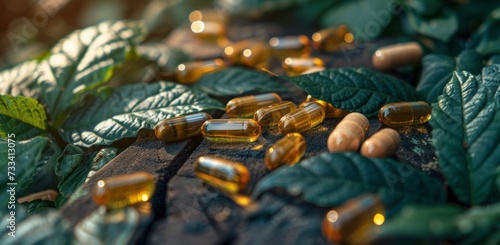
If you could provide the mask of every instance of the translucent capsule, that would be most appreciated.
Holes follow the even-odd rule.
[[[301,74],[309,68],[314,67],[324,67],[324,63],[322,59],[318,58],[293,58],[287,57],[282,64],[282,66],[288,76],[296,76]]]
[[[327,52],[331,52],[336,51],[341,49],[341,45],[347,43],[351,43],[354,41],[354,37],[352,33],[350,33],[348,27],[344,25],[339,25],[341,26],[323,29],[317,32],[312,35],[312,43],[314,48],[320,51]]]
[[[201,129],[203,137],[207,140],[211,142],[221,143],[228,142],[253,142],[257,140],[260,136],[261,132],[261,128],[259,124],[252,119],[212,119],[208,120],[203,124]]]
[[[367,118],[362,114],[354,112],[349,114],[341,121],[338,124],[329,136],[327,143],[328,148],[330,152],[349,151],[354,152],[358,150],[361,144],[365,138],[367,134],[369,127],[369,122]]]
[[[180,83],[187,84],[192,84],[196,82],[204,75],[211,72],[223,69],[225,66],[223,59],[213,59],[215,60],[201,61],[196,61],[188,63],[178,65],[176,72],[177,79]]]
[[[35,200],[51,201],[54,202],[56,198],[59,194],[57,191],[53,190],[46,190],[44,191],[33,193],[27,196],[22,197],[18,199],[18,203],[31,202]]]
[[[266,93],[264,94],[247,96],[235,98],[229,101],[226,105],[226,111],[229,117],[234,118],[234,117],[245,118],[252,118],[255,112],[261,108],[270,105],[278,103],[282,101],[280,96],[275,93]]]
[[[228,43],[226,26],[223,22],[209,21],[203,21],[200,20],[191,22],[191,30],[195,35],[197,37],[204,40],[211,41],[216,43],[220,46],[224,46]]]
[[[307,57],[310,55],[311,51],[310,45],[310,41],[308,37],[303,35],[297,36],[273,37],[269,41],[272,51],[273,55],[283,58],[290,57]]]
[[[138,172],[130,174],[110,177],[103,180],[99,180],[94,187],[92,196],[95,203],[101,205],[103,205],[109,208],[121,208],[150,200],[155,191],[155,181],[153,176],[146,172]]]
[[[344,117],[350,113],[351,112],[343,110],[335,107],[330,103],[328,103],[322,100],[318,100],[308,95],[305,101],[300,104],[299,107],[303,107],[311,102],[315,102],[320,104],[321,105],[325,108],[325,118],[340,118]]]
[[[301,73],[302,75],[314,73],[319,72],[325,70],[325,67],[317,66],[313,66],[315,67],[310,67],[306,69],[306,70]]]
[[[376,133],[366,140],[363,143],[361,147],[361,154],[366,157],[387,157],[392,155],[398,150],[400,143],[400,136],[398,132],[393,129],[389,128],[384,128]]]
[[[414,102],[399,102],[387,104],[382,107],[379,111],[378,116],[379,120],[389,127],[395,127],[415,125],[421,124],[425,123],[429,121],[431,116],[431,107],[426,102],[422,101],[416,101]]]
[[[296,132],[300,132],[308,130],[315,126],[319,124],[324,120],[325,116],[325,109],[318,103],[311,103],[306,106],[298,109],[289,113],[282,117],[278,125],[278,129],[279,129],[281,133],[286,134]]]
[[[354,244],[365,244],[370,238],[385,221],[385,209],[383,204],[377,196],[370,194],[366,194],[350,200],[338,207],[329,211],[323,219],[322,226],[322,232],[324,237],[331,243]]]
[[[250,180],[250,174],[247,168],[240,163],[231,161],[224,159],[207,156],[202,156],[197,159],[194,164],[194,171],[196,175],[206,183],[214,187],[227,193],[233,194],[237,193],[246,188]]]
[[[281,139],[277,141],[274,145],[269,148],[265,157],[265,163],[267,168],[272,171],[272,170],[276,169],[285,164],[291,165],[297,163],[301,158],[304,154],[306,149],[306,142],[304,138],[301,134],[297,133],[290,133]]]
[[[189,115],[181,116],[176,117],[162,120],[154,127],[155,134],[157,138],[165,142],[170,142],[189,138],[193,136],[200,135],[201,131],[201,125],[207,120],[212,119],[212,117],[206,113],[202,112]]]
[[[224,58],[234,64],[255,68],[267,67],[268,62],[270,54],[270,50],[269,46],[265,43],[261,41],[253,40],[246,40],[239,42],[230,44],[224,48]]]
[[[421,61],[423,55],[423,51],[421,47],[418,43],[414,42],[408,42],[410,43],[397,44],[383,47],[379,49],[373,54],[372,59],[372,63],[375,68],[381,71],[388,71],[393,70],[399,67],[410,65],[418,65]]]
[[[296,105],[292,102],[288,101],[284,101],[279,103],[273,104],[262,108],[256,111],[254,115],[254,120],[258,122],[261,127],[269,127],[276,126],[279,122],[282,117],[292,111],[297,109]]]

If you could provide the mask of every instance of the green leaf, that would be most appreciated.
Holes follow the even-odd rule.
[[[255,15],[287,8],[303,4],[314,4],[314,1],[310,0],[262,0],[244,1],[222,0],[217,0],[213,3],[217,6],[217,8],[224,12],[228,12],[235,15]]]
[[[11,69],[5,70],[0,73],[0,94],[9,94],[13,96],[18,96],[33,97],[38,98],[38,93],[34,92],[37,90],[33,87],[36,83],[35,76],[37,69],[38,62],[34,60],[30,60],[17,65]]]
[[[193,59],[186,53],[179,49],[171,48],[166,45],[162,43],[146,43],[135,46],[135,48],[137,55],[146,60],[150,61],[154,63],[161,68],[166,68],[175,69],[181,63],[187,62]]]
[[[200,80],[191,87],[193,90],[207,93],[216,96],[232,96],[241,95],[250,92],[282,92],[290,90],[283,83],[268,75],[254,70],[237,67],[231,67],[226,69],[204,75]]]
[[[313,97],[327,102],[338,108],[345,110],[360,112],[368,116],[375,115],[382,106],[389,103],[401,101],[415,101],[420,99],[412,86],[401,80],[392,76],[384,74],[364,68],[341,68],[326,70],[316,73],[287,78],[300,87]]]
[[[418,170],[413,167],[388,158],[366,158],[356,153],[323,153],[317,156],[309,158],[294,165],[281,167],[260,180],[255,189],[253,195],[257,196],[270,189],[279,188],[285,190],[289,195],[299,196],[304,200],[323,207],[330,207],[339,205],[349,199],[366,192],[375,193],[381,197],[390,213],[397,210],[407,203],[436,203],[444,201],[445,197],[442,184],[437,180]]]
[[[401,3],[404,7],[412,9],[414,13],[420,16],[425,17],[430,17],[439,13],[443,6],[443,2],[439,0],[402,0]]]
[[[409,8],[405,8],[405,11],[407,18],[409,26],[419,34],[437,39],[443,42],[448,42],[458,29],[458,19],[456,15],[452,10],[448,8],[444,8],[440,14],[432,17],[423,17],[417,14],[414,10]]]
[[[494,93],[494,97],[496,101],[500,102],[500,63],[498,64],[494,64],[490,66],[484,67],[482,71],[482,81],[485,86],[493,93]]]
[[[499,164],[500,152],[500,111],[491,91],[481,83],[480,76],[475,76],[467,72],[455,73],[445,88],[443,93],[438,99],[437,103],[432,104],[432,116],[430,122],[432,129],[433,141],[441,170],[445,177],[449,186],[460,201],[474,205],[487,203],[497,199],[499,194],[495,192],[495,170]]]
[[[103,144],[110,144],[116,140],[128,137],[134,137],[140,128],[148,128],[152,129],[160,120],[194,112],[211,109],[217,109],[224,110],[223,105],[204,94],[193,92],[186,86],[170,82],[159,82],[152,84],[138,84],[123,86],[114,90],[110,97],[104,97],[88,96],[81,105],[70,113],[70,117],[62,127],[63,131],[63,136],[67,141],[79,146],[88,147],[92,145]]]
[[[350,30],[354,35],[357,40],[367,41],[378,37],[385,29],[391,21],[393,12],[395,12],[392,8],[391,0],[360,0],[356,1],[343,1],[333,6],[322,15],[320,21],[320,26],[326,28],[334,26],[338,26],[343,24],[347,25]]]
[[[19,140],[25,140],[41,134],[46,128],[46,114],[43,106],[34,99],[20,96],[15,97],[7,94],[5,95],[0,95],[0,137],[5,138],[9,134],[15,134],[18,141]]]
[[[439,95],[441,95],[445,86],[451,79],[454,71],[468,71],[473,74],[480,74],[483,66],[482,60],[482,56],[473,50],[464,50],[454,59],[451,57],[443,55],[435,54],[426,55],[422,60],[423,68],[421,79],[416,89],[419,94],[426,98],[426,101],[430,103],[436,102]]]
[[[487,56],[496,53],[500,52],[500,7],[492,11],[488,17],[478,29],[472,34],[471,39],[470,47],[475,49],[475,50],[483,55]]]
[[[62,40],[52,48],[50,57],[40,63],[39,68],[38,84],[42,89],[41,98],[44,103],[51,118],[55,123],[56,127],[60,125],[64,119],[63,112],[78,101],[78,95],[97,87],[107,82],[111,77],[115,68],[124,63],[127,58],[130,54],[132,49],[131,45],[140,42],[143,36],[146,32],[141,22],[127,21],[108,21],[97,25],[80,30],[75,31]]]

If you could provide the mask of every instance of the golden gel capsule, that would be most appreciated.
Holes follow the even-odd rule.
[[[276,169],[285,164],[291,165],[297,163],[301,158],[304,154],[306,149],[306,142],[304,138],[301,134],[297,133],[290,133],[281,139],[277,141],[274,145],[269,148],[265,157],[265,163],[267,168],[272,171]]]
[[[282,66],[288,76],[296,76],[301,74],[309,68],[314,67],[324,67],[324,63],[322,59],[318,58],[293,58],[287,57],[282,64]]]
[[[194,171],[196,175],[206,183],[214,187],[227,193],[234,194],[239,192],[247,186],[250,180],[250,174],[247,168],[240,163],[231,161],[224,159],[207,156],[201,156],[194,162]]]
[[[278,103],[282,101],[280,96],[275,93],[266,93],[264,94],[247,96],[235,98],[229,101],[226,105],[226,112],[228,116],[232,118],[236,117],[243,118],[251,118],[255,115],[253,114],[262,107]]]
[[[431,107],[426,102],[422,101],[417,101],[415,102],[399,102],[387,104],[382,107],[379,111],[378,116],[379,120],[389,127],[395,127],[415,125],[421,124],[425,123],[429,121],[431,116]]]
[[[378,158],[391,156],[397,151],[400,145],[400,136],[398,132],[393,129],[389,128],[384,128],[376,133],[366,140],[363,143],[361,147],[361,154],[366,157],[378,157]]]
[[[323,29],[317,32],[312,35],[312,43],[314,48],[320,51],[327,52],[331,52],[336,51],[341,49],[341,44],[351,43],[354,41],[354,37],[352,33],[350,33],[348,27],[345,25],[339,25],[341,26]]]
[[[150,200],[155,191],[155,181],[153,176],[146,172],[138,172],[130,174],[110,177],[103,180],[99,180],[94,187],[92,196],[95,203],[101,205],[103,205],[109,208],[121,208]]]
[[[227,17],[219,11],[218,11],[214,9],[204,9],[202,10],[196,10],[192,11],[189,15],[189,19],[191,23],[197,21],[214,22],[218,22],[223,23],[226,21]]]
[[[308,95],[305,101],[300,104],[299,107],[303,107],[311,102],[315,102],[320,104],[321,105],[325,108],[325,118],[340,118],[344,117],[350,113],[351,112],[343,110],[335,107],[330,103],[328,103],[322,100],[318,100]]]
[[[198,20],[200,21],[193,21],[191,24],[191,31],[200,39],[217,43],[220,46],[226,45],[228,42],[226,35],[227,33],[226,26],[223,22],[209,21],[204,21]]]
[[[358,150],[361,144],[365,138],[367,134],[369,127],[369,121],[363,114],[354,112],[349,114],[343,119],[338,124],[329,136],[327,143],[328,148],[330,152],[336,152],[349,151],[354,152]]]
[[[262,67],[266,67],[266,65],[270,55],[270,50],[269,46],[265,43],[261,41],[253,40],[246,40],[231,44],[230,44],[224,48],[224,58],[233,64],[246,66],[253,68]]]
[[[383,47],[379,49],[373,54],[372,59],[372,63],[375,68],[381,71],[388,71],[393,70],[399,67],[410,65],[418,65],[421,61],[423,55],[423,51],[421,47],[418,43],[414,42],[408,42],[410,43],[397,44]]]
[[[325,70],[325,67],[315,66],[313,67],[308,68],[300,74],[302,74],[302,75],[314,73],[319,72]]]
[[[278,125],[278,129],[279,129],[281,133],[286,134],[296,132],[300,132],[308,130],[315,126],[319,124],[324,120],[325,116],[325,109],[318,103],[311,103],[306,106],[298,109],[289,113],[282,117]]]
[[[370,238],[385,221],[385,209],[383,204],[379,198],[372,194],[365,194],[348,201],[337,208],[330,210],[323,219],[322,226],[322,234],[330,243],[353,244],[366,244]]]
[[[257,140],[260,136],[261,132],[261,128],[259,124],[252,119],[212,119],[208,120],[203,124],[201,129],[203,137],[207,140],[211,142],[221,143],[228,142],[253,142]]]
[[[272,54],[278,57],[284,58],[289,57],[307,57],[311,54],[310,41],[308,37],[303,35],[297,36],[273,37],[269,41],[270,47],[271,45]]]
[[[165,142],[170,142],[189,138],[201,134],[201,126],[206,120],[213,119],[209,114],[202,112],[198,113],[187,115],[161,120],[154,128],[155,134],[157,138]]]
[[[196,61],[178,65],[176,72],[177,79],[180,83],[187,84],[192,84],[196,82],[204,75],[208,73],[223,69],[225,66],[223,59],[213,59],[215,60],[201,61]]]
[[[297,109],[296,105],[292,102],[288,101],[284,101],[282,102],[263,107],[255,112],[254,116],[254,120],[258,122],[261,127],[269,127],[276,126],[279,122],[282,117],[292,111]]]

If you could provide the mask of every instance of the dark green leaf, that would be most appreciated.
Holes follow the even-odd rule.
[[[145,44],[141,44],[136,46],[136,53],[141,57],[146,60],[151,61],[161,68],[167,69],[165,68],[175,69],[180,64],[191,60],[191,57],[186,53],[179,49],[171,48],[166,45],[162,43],[147,43]]]
[[[404,7],[412,9],[414,12],[416,14],[423,17],[430,17],[439,13],[443,6],[443,2],[439,0],[404,0],[400,2]]]
[[[205,75],[196,83],[191,88],[196,91],[201,91],[216,96],[235,96],[250,92],[281,92],[289,90],[283,83],[268,75],[254,70],[236,67],[232,67]]]
[[[459,71],[467,71],[470,73],[475,75],[480,74],[482,69],[484,65],[483,60],[483,56],[474,50],[470,49],[466,49],[460,53],[456,59],[457,66],[456,70]]]
[[[405,8],[405,11],[409,25],[414,30],[419,34],[437,39],[443,42],[448,42],[458,29],[458,19],[454,12],[448,8],[443,8],[441,14],[430,17],[423,17],[417,14],[414,10],[409,8]]]
[[[500,54],[495,55],[491,56],[487,63],[487,65],[489,65],[500,64]]]
[[[89,96],[85,99],[81,105],[70,113],[70,117],[63,126],[63,136],[67,141],[79,146],[87,147],[92,145],[101,144],[110,144],[116,140],[128,137],[134,137],[140,128],[148,128],[152,129],[159,121],[163,119],[194,112],[211,109],[217,109],[224,110],[223,105],[204,94],[193,92],[186,86],[170,82],[159,82],[152,84],[137,84],[124,86],[116,89],[109,97]]]
[[[28,208],[28,214],[32,214],[41,212],[46,210],[55,208],[54,204],[55,203],[51,201],[37,200],[33,200],[27,204]]]
[[[500,152],[500,111],[491,91],[481,83],[480,76],[475,76],[467,72],[455,73],[436,103],[432,104],[432,117],[430,121],[432,128],[433,141],[441,170],[445,177],[448,184],[460,201],[474,205],[487,203],[497,199],[499,194],[495,192],[495,170],[499,164]]]
[[[402,101],[415,101],[420,99],[412,86],[401,80],[392,76],[384,74],[364,68],[341,68],[326,70],[316,73],[287,78],[300,87],[313,97],[331,103],[336,107],[344,110],[360,112],[368,116],[375,115],[382,106],[388,103]]]
[[[445,197],[442,184],[435,179],[409,165],[405,165],[392,159],[386,158],[366,158],[356,153],[323,153],[318,156],[306,159],[292,166],[283,166],[260,180],[254,191],[254,196],[258,196],[263,192],[275,188],[283,189],[290,195],[299,196],[304,200],[323,207],[330,207],[339,205],[349,199],[366,192],[375,193],[381,197],[390,213],[397,210],[407,203],[436,203],[444,201]]]
[[[36,83],[35,78],[38,62],[34,60],[30,60],[22,63],[10,69],[2,71],[0,74],[0,94],[9,94],[13,96],[19,96],[19,95],[27,97],[38,97],[38,93],[35,92],[34,84]]]
[[[231,14],[244,15],[256,15],[261,14],[267,12],[274,11],[291,7],[303,4],[311,4],[315,1],[309,0],[262,0],[244,1],[222,0],[216,0],[214,4],[220,9],[224,11],[230,12]]]
[[[491,12],[489,16],[479,28],[472,34],[471,41],[471,48],[474,48],[475,50],[483,55],[488,56],[488,55],[500,52],[500,7]]]
[[[5,138],[9,134],[15,134],[17,140],[25,140],[41,134],[46,128],[46,114],[43,106],[34,99],[20,96],[15,97],[11,95],[8,94],[4,95],[0,95],[0,138]]]
[[[500,63],[498,64],[494,64],[490,66],[484,67],[482,71],[482,81],[485,87],[486,86],[493,94],[494,92],[494,97],[496,101],[500,102]]]
[[[46,105],[47,110],[50,116],[57,126],[62,123],[63,117],[62,113],[68,108],[78,101],[78,95],[97,87],[108,81],[111,77],[115,68],[124,63],[133,48],[130,46],[141,41],[145,31],[141,22],[109,21],[71,33],[52,48],[50,57],[40,63],[39,68],[38,84],[42,88],[41,99]]]

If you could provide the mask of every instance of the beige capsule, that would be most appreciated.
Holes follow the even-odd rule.
[[[265,157],[265,163],[267,168],[272,171],[276,169],[285,164],[291,165],[297,163],[301,158],[304,154],[306,149],[306,142],[304,138],[301,134],[297,133],[290,133],[278,141],[272,146],[268,150]]]
[[[296,105],[292,102],[288,101],[284,101],[279,103],[273,104],[262,108],[256,111],[254,115],[254,120],[258,122],[261,127],[269,127],[276,126],[279,122],[282,117],[287,114],[297,109]]]
[[[384,128],[376,133],[366,140],[363,143],[361,147],[361,154],[366,157],[375,157],[379,158],[386,157],[393,155],[398,149],[400,145],[400,136],[398,132],[393,129],[389,128]]]
[[[421,61],[423,55],[423,51],[421,47],[418,43],[414,42],[408,42],[410,43],[397,44],[383,47],[379,49],[373,54],[372,59],[372,63],[375,68],[381,71],[390,71],[395,69],[401,67],[409,65],[418,65]]]
[[[296,76],[301,74],[309,68],[316,67],[324,67],[324,61],[321,59],[316,57],[306,58],[295,58],[287,57],[282,64],[282,66],[288,76]]]
[[[361,144],[365,138],[367,134],[369,127],[369,122],[365,115],[355,112],[349,114],[341,121],[339,123],[329,136],[327,143],[328,148],[330,152],[343,152],[347,151],[354,152],[358,150]]]

